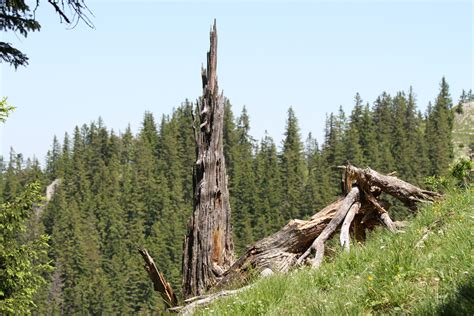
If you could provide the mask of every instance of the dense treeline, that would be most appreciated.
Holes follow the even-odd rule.
[[[72,135],[66,134],[61,142],[55,137],[43,170],[37,160],[27,160],[12,151],[7,165],[0,160],[0,203],[10,201],[21,192],[27,183],[38,179],[45,187],[56,179],[61,179],[53,198],[39,215],[41,221],[32,221],[32,225],[51,236],[48,256],[55,270],[45,275],[48,285],[36,297],[38,313],[115,313],[152,312],[163,308],[143,269],[137,247],[145,246],[176,289],[180,287],[182,244],[186,225],[192,210],[192,168],[195,158],[192,118],[193,104],[186,101],[169,116],[162,116],[158,124],[151,113],[146,112],[139,133],[135,136],[128,127],[122,134],[108,130],[102,120],[75,129]],[[453,157],[451,134],[453,122],[453,108],[448,85],[443,77],[438,96],[423,115],[417,108],[414,92],[382,93],[370,106],[356,93],[352,113],[345,113],[342,109],[327,116],[323,143],[319,144],[311,134],[302,140],[295,111],[289,109],[282,145],[277,145],[268,134],[257,142],[250,134],[250,119],[245,107],[239,116],[235,117],[230,102],[226,103],[224,138],[226,160],[228,170],[236,249],[239,254],[249,244],[276,231],[292,218],[305,218],[329,203],[340,193],[340,172],[334,167],[349,162],[359,166],[369,166],[383,172],[396,171],[401,178],[421,186],[426,175],[443,175]]]

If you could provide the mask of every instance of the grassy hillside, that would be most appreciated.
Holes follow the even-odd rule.
[[[340,315],[403,314],[430,315],[436,314],[457,315],[474,315],[474,255],[473,251],[474,235],[474,190],[469,192],[451,193],[442,201],[421,210],[404,231],[394,235],[383,229],[378,229],[371,234],[365,244],[354,245],[350,254],[341,253],[337,244],[332,246],[333,257],[317,271],[306,268],[284,275],[278,275],[259,280],[252,289],[233,297],[221,300],[199,311],[199,315]]]
[[[474,145],[474,102],[463,103],[463,114],[455,114],[454,124],[453,129],[453,138],[454,150],[455,158],[464,157],[469,157],[469,150],[470,146]]]

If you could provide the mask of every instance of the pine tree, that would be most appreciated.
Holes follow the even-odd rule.
[[[225,104],[224,121],[223,138],[224,154],[226,162],[226,167],[229,175],[233,174],[233,167],[234,157],[232,156],[234,151],[234,147],[237,141],[237,137],[235,120],[234,115],[232,111],[232,106],[229,100],[226,99]]]
[[[311,133],[309,133],[306,143],[306,159],[308,171],[308,180],[304,189],[304,204],[303,208],[305,217],[314,214],[324,205],[325,196],[323,196],[321,188],[324,187],[324,191],[329,185],[327,175],[322,168],[322,157],[317,140],[313,138]]]
[[[418,113],[416,107],[416,99],[412,87],[410,87],[409,92],[406,98],[406,107],[405,120],[403,125],[405,129],[406,133],[405,162],[407,164],[406,171],[406,179],[410,182],[422,186],[425,175],[423,171],[427,163],[426,151],[424,150],[422,125],[423,121],[422,117]]]
[[[341,193],[340,186],[340,173],[336,168],[337,166],[346,162],[344,150],[344,131],[342,128],[345,123],[344,115],[341,108],[340,110],[340,114],[337,118],[332,112],[326,119],[325,136],[325,140],[322,151],[322,155],[327,169],[327,174],[329,181],[328,193],[327,194],[328,196],[335,197]]]
[[[229,179],[230,187],[230,201],[232,206],[233,214],[232,218],[235,236],[235,247],[238,254],[246,248],[254,239],[252,228],[255,224],[257,215],[254,207],[255,203],[255,176],[253,160],[254,154],[253,152],[254,148],[253,140],[249,134],[250,126],[249,116],[244,106],[242,113],[237,122],[236,137],[236,142],[232,150],[233,167],[231,170]]]
[[[378,153],[374,167],[376,169],[383,172],[392,172],[395,168],[395,161],[391,151],[392,137],[392,125],[391,123],[393,119],[392,113],[393,101],[391,96],[384,91],[381,96],[378,97],[374,104],[373,113],[373,118],[375,137],[377,147],[376,152]]]
[[[393,97],[392,110],[391,108],[393,118],[391,122],[392,137],[391,144],[391,152],[395,162],[396,170],[401,178],[413,181],[414,175],[410,173],[411,171],[410,165],[413,164],[413,155],[410,155],[410,146],[408,138],[408,132],[407,128],[408,124],[412,124],[411,117],[407,117],[407,106],[406,97],[403,92],[398,92],[394,98]]]
[[[2,228],[0,234],[0,260],[2,267],[0,271],[0,314],[30,314],[34,306],[33,299],[36,292],[46,283],[43,274],[51,270],[51,266],[47,262],[43,260],[43,254],[45,254],[48,248],[48,239],[44,234],[33,238],[27,238],[27,223],[33,214],[34,207],[40,202],[41,198],[39,191],[40,187],[38,183],[32,183],[27,185],[24,191],[16,196],[6,203],[0,204],[0,227]]]
[[[16,154],[12,147],[10,148],[10,152],[8,165],[6,171],[4,178],[3,195],[3,200],[7,202],[13,201],[16,196],[20,193],[21,189],[20,175],[22,160],[21,154]]]
[[[298,125],[294,110],[290,107],[288,111],[288,117],[286,125],[285,137],[283,141],[283,150],[280,157],[281,163],[281,170],[283,193],[282,211],[284,219],[287,220],[301,217],[302,213],[302,193],[301,188],[304,188],[307,177],[307,171],[303,151],[303,146],[301,139]]]
[[[254,235],[255,239],[260,239],[280,229],[284,224],[284,218],[281,212],[282,194],[282,190],[280,171],[276,145],[271,137],[266,133],[261,142],[256,154],[255,161],[256,189],[255,193],[256,225],[254,231]]]
[[[373,119],[373,114],[370,109],[368,103],[362,108],[362,115],[359,128],[358,129],[360,137],[360,145],[362,150],[363,158],[362,166],[374,166],[374,169],[378,164],[378,159],[377,144],[374,124]]]
[[[443,76],[440,85],[440,90],[434,105],[430,110],[427,118],[426,137],[426,141],[428,145],[428,155],[431,163],[430,174],[433,175],[442,175],[447,173],[449,165],[453,158],[452,132],[453,124],[452,100],[449,91],[449,86]]]
[[[362,119],[363,107],[362,100],[358,92],[355,97],[355,104],[351,114],[349,118],[349,122],[347,125],[347,130],[344,131],[344,134],[345,159],[349,161],[353,164],[359,166],[363,165],[364,160],[363,155],[363,150],[361,146],[362,141],[361,137]]]
[[[53,140],[52,149],[47,152],[46,163],[46,169],[45,171],[47,175],[48,180],[51,182],[60,177],[60,161],[62,149],[60,144],[56,136],[54,136]]]

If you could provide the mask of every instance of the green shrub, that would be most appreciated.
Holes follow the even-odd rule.
[[[465,188],[469,187],[469,186],[472,182],[472,178],[471,174],[473,167],[473,162],[469,159],[465,158],[461,158],[455,162],[452,166],[450,170],[450,174],[455,180],[458,187]]]

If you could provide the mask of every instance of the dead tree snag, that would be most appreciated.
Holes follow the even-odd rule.
[[[231,213],[223,148],[224,95],[219,94],[216,72],[217,66],[217,38],[215,20],[210,35],[210,49],[207,55],[207,67],[202,69],[202,74],[203,95],[198,101],[195,123],[196,161],[193,171],[193,184],[194,202],[193,213],[188,225],[187,234],[185,238],[183,258],[183,293],[185,297],[200,295],[216,284],[224,272],[230,267],[234,258],[231,222]]]

